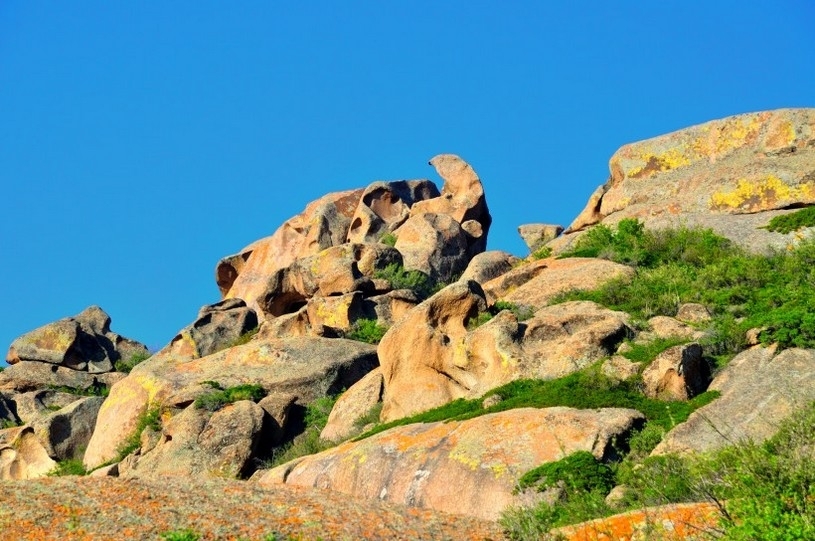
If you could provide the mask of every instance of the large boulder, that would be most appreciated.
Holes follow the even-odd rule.
[[[62,319],[34,330],[14,340],[9,349],[6,360],[11,365],[26,361],[42,362],[66,367],[75,370],[93,373],[103,373],[113,371],[115,361],[122,359],[126,360],[136,354],[147,354],[147,349],[144,345],[116,334],[110,330],[110,318],[99,306],[91,306],[76,316]]]
[[[532,253],[541,248],[547,243],[556,238],[563,232],[564,228],[560,225],[544,224],[535,223],[537,224],[525,224],[518,227],[518,232]]]
[[[202,382],[214,381],[224,388],[245,384],[261,385],[268,393],[292,394],[297,396],[300,404],[304,405],[319,397],[349,387],[377,365],[375,346],[349,340],[303,337],[286,339],[257,339],[198,359],[180,358],[173,353],[172,345],[135,367],[128,377],[114,385],[99,413],[97,427],[88,445],[84,460],[90,469],[115,457],[122,444],[136,429],[139,418],[152,406],[162,406],[166,408],[185,408],[198,397],[212,389]]]
[[[714,379],[708,388],[722,393],[719,398],[692,413],[686,422],[679,425],[669,432],[655,450],[654,454],[695,451],[703,452],[715,449],[747,439],[757,442],[763,441],[775,434],[781,423],[797,410],[806,406],[815,399],[815,350],[789,349],[776,354],[775,349],[758,347],[739,353]]]
[[[30,479],[44,476],[56,467],[57,463],[49,457],[48,453],[34,433],[34,429],[29,426],[21,426],[5,429],[0,429],[0,480],[10,480]]]
[[[329,415],[326,425],[320,435],[321,439],[332,441],[341,441],[360,432],[363,427],[359,426],[359,421],[364,418],[381,402],[384,383],[381,369],[377,368],[369,373],[340,396],[335,403]]]
[[[116,382],[124,378],[125,374],[118,372],[97,373],[97,374],[77,370],[54,364],[32,361],[21,361],[0,372],[0,391],[6,392],[10,391],[22,393],[52,388],[70,388],[82,392],[88,392],[101,391],[103,387],[110,387]]]
[[[248,307],[242,299],[233,298],[224,300],[214,304],[203,306],[199,311],[197,319],[190,325],[181,330],[173,339],[176,354],[180,354],[190,358],[204,357],[224,348],[248,332],[258,327],[258,319],[256,313]]]
[[[436,407],[458,398],[474,398],[497,386],[522,377],[549,379],[566,375],[615,352],[616,345],[631,334],[626,314],[609,310],[591,302],[571,302],[544,308],[528,321],[519,322],[511,312],[504,311],[482,326],[473,329],[471,324],[478,314],[486,309],[486,301],[480,285],[473,281],[460,281],[445,288],[409,312],[391,327],[380,342],[378,352],[385,383],[382,420],[391,420]]]
[[[35,420],[32,424],[34,430],[50,457],[58,461],[69,459],[81,459],[87,446],[94,429],[98,413],[105,398],[93,396],[95,397],[82,397],[61,409]]]
[[[710,381],[710,366],[704,358],[701,346],[696,343],[692,343],[669,348],[658,355],[645,369],[642,374],[644,394],[649,397],[664,400],[687,400],[705,391]]]
[[[472,258],[464,272],[461,276],[460,280],[473,280],[483,285],[487,282],[507,273],[521,263],[521,259],[507,252],[494,250],[481,253]]]
[[[316,254],[326,248],[344,243],[354,214],[365,190],[357,189],[328,194],[309,204],[303,212],[287,220],[272,236],[261,239],[246,247],[237,254],[223,258],[216,267],[216,281],[224,298],[244,298],[251,308],[258,312],[257,300],[265,290],[268,278],[275,271],[287,267],[299,258]]]
[[[815,204],[815,109],[782,109],[756,113],[744,114],[713,121],[621,147],[610,159],[610,179],[593,194],[584,210],[560,238],[551,243],[557,252],[570,244],[581,230],[598,223],[613,224],[625,218],[638,218],[651,228],[683,225],[708,227],[752,250],[765,249],[769,246],[783,247],[795,237],[791,234],[784,235],[760,229],[772,217],[787,209]]]
[[[642,413],[627,409],[582,410],[558,407],[543,409],[526,408],[486,415],[469,420],[408,425],[392,429],[357,442],[349,442],[324,452],[299,459],[278,467],[259,477],[258,482],[265,485],[284,484],[313,487],[346,493],[354,498],[386,501],[495,520],[507,506],[528,503],[529,496],[514,493],[519,477],[529,470],[544,463],[558,460],[576,451],[588,451],[601,460],[613,454],[614,438],[621,438],[644,420]]]
[[[440,194],[435,184],[428,180],[413,180],[407,181],[375,182],[366,187],[363,193],[359,204],[351,220],[351,224],[348,232],[347,241],[353,243],[372,243],[379,242],[384,235],[391,232],[403,224],[410,215],[410,209],[415,202],[438,197]]]
[[[409,218],[399,229],[395,248],[402,254],[405,270],[418,270],[431,277],[434,282],[448,282],[459,275],[466,269],[471,257],[469,250],[469,235],[454,218],[446,214],[423,213]]]

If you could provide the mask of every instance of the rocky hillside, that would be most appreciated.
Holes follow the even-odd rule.
[[[815,109],[789,109],[736,116],[625,146],[610,159],[610,176],[571,225],[528,224],[518,227],[532,254],[525,258],[486,249],[491,220],[482,183],[472,167],[455,155],[440,155],[429,161],[444,181],[442,188],[425,179],[382,182],[321,197],[266,237],[219,261],[214,274],[223,299],[206,307],[160,351],[150,354],[142,344],[112,332],[110,317],[98,306],[31,331],[11,343],[0,381],[0,479],[27,480],[65,471],[138,480],[236,478],[261,486],[292,485],[330,490],[360,500],[381,501],[498,521],[512,539],[536,538],[552,527],[633,509],[625,518],[561,530],[559,535],[587,540],[586,528],[640,528],[662,512],[676,539],[744,526],[739,510],[710,504],[739,499],[737,492],[651,493],[645,471],[662,480],[679,478],[687,457],[708,457],[747,440],[776,442],[815,400],[815,281],[812,271],[815,192]],[[643,506],[679,502],[690,504],[642,513]],[[813,518],[794,505],[779,514]],[[655,465],[674,464],[674,470],[656,471]],[[798,450],[812,455],[811,440]],[[811,521],[800,531],[815,532]]]

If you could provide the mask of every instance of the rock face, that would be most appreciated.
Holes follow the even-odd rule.
[[[347,241],[353,243],[374,243],[379,242],[383,235],[392,232],[404,223],[410,215],[410,210],[415,202],[435,198],[440,196],[438,189],[433,183],[427,180],[414,180],[412,181],[377,182],[369,185],[364,191],[359,204],[352,218],[348,234]]]
[[[644,418],[638,411],[622,409],[580,410],[565,408],[531,409],[527,408],[481,416],[467,421],[457,422],[420,424],[398,427],[358,442],[349,442],[319,454],[299,459],[270,471],[258,479],[261,484],[284,483],[339,491],[357,498],[376,499],[495,520],[505,506],[520,503],[525,497],[512,494],[519,477],[528,470],[543,463],[557,460],[577,451],[590,451],[600,460],[610,455],[613,439],[628,432]]]
[[[564,228],[560,225],[540,224],[526,224],[518,227],[518,232],[532,253],[534,252],[549,242],[557,237],[563,232]]]
[[[82,397],[61,409],[39,418],[32,423],[35,433],[39,438],[50,457],[56,460],[81,459],[84,453],[94,429],[98,413],[104,400],[102,397]]]
[[[99,306],[91,306],[76,316],[63,319],[36,329],[14,340],[9,349],[6,359],[8,363],[13,365],[23,361],[43,362],[90,373],[102,373],[112,371],[114,362],[120,359],[126,359],[135,354],[147,354],[147,349],[144,345],[116,334],[110,330],[110,318]]]
[[[258,327],[258,319],[256,313],[247,307],[245,302],[240,299],[232,298],[210,305],[203,306],[199,311],[197,319],[190,325],[180,331],[173,341],[176,346],[176,351],[192,358],[204,357],[222,349],[246,333]]]
[[[0,429],[0,480],[17,479],[29,479],[44,476],[57,465],[48,455],[46,450],[35,435],[32,427],[25,426],[6,429]]]
[[[359,432],[362,427],[357,426],[359,420],[365,416],[381,402],[384,383],[381,370],[377,368],[369,373],[339,397],[331,411],[326,425],[319,436],[323,439],[330,441],[340,441]]]
[[[623,313],[610,311],[590,302],[574,302],[548,307],[538,311],[532,319],[520,324],[512,313],[505,311],[477,329],[468,329],[468,323],[487,307],[484,293],[475,281],[460,281],[447,287],[409,312],[386,333],[379,345],[378,352],[385,383],[383,399],[382,421],[392,420],[442,405],[457,398],[472,398],[509,381],[523,377],[550,379],[569,374],[613,352],[617,344],[631,333]]]
[[[772,436],[777,430],[781,422],[787,418],[795,411],[815,400],[815,350],[787,349],[776,355],[773,348],[755,348],[738,354],[711,383],[709,389],[721,392],[721,397],[694,412],[685,423],[679,425],[669,432],[655,450],[654,455],[672,452],[705,451],[716,449],[748,438],[760,442]]]
[[[649,397],[664,400],[687,400],[705,391],[710,380],[710,367],[703,357],[701,345],[695,343],[672,347],[661,353],[657,357],[642,373],[644,392]]]
[[[186,408],[198,397],[212,390],[202,382],[214,381],[224,388],[245,384],[261,385],[269,394],[296,395],[300,404],[304,405],[321,396],[349,387],[377,365],[375,347],[350,340],[303,337],[284,339],[256,339],[244,345],[229,348],[201,358],[185,358],[176,354],[172,344],[135,368],[126,378],[114,385],[99,413],[97,428],[88,445],[84,460],[87,468],[93,468],[116,456],[117,450],[136,428],[139,417],[145,413],[150,405],[178,410]]]
[[[783,247],[793,237],[759,229],[775,215],[774,211],[815,204],[815,109],[782,109],[734,116],[706,123],[644,141],[623,146],[610,158],[610,179],[593,194],[584,210],[566,231],[565,235],[552,244],[556,252],[571,243],[575,233],[597,223],[613,224],[624,218],[638,218],[651,228],[681,225],[708,227],[750,249],[759,251],[770,246]]]

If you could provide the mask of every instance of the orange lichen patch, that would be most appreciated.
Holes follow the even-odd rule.
[[[720,518],[719,509],[712,503],[692,503],[690,504],[680,504],[640,510],[557,529],[556,533],[560,534],[568,541],[684,541],[706,538],[716,529]]]
[[[713,194],[710,199],[709,206],[712,210],[739,210],[747,212],[755,212],[779,208],[792,201],[799,201],[812,199],[815,195],[815,186],[809,184],[797,186],[790,186],[775,175],[770,174],[763,179],[757,180],[739,179],[736,188],[730,191],[721,191]]]

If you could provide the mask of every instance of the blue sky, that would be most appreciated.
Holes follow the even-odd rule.
[[[219,300],[213,269],[219,259],[270,233],[312,200],[328,192],[364,186],[373,181],[426,177],[440,182],[426,160],[441,152],[457,153],[470,163],[483,179],[493,220],[488,247],[527,255],[516,226],[536,222],[568,224],[583,207],[589,194],[608,177],[608,159],[620,145],[732,114],[785,107],[815,106],[815,4],[809,0],[765,2],[717,1],[544,2],[540,1],[274,2],[145,1],[141,2],[3,0],[0,4],[0,183],[4,208],[0,216],[0,286],[5,307],[0,313],[0,348],[28,330],[98,303],[113,317],[113,330],[158,348],[195,317],[199,306]]]

